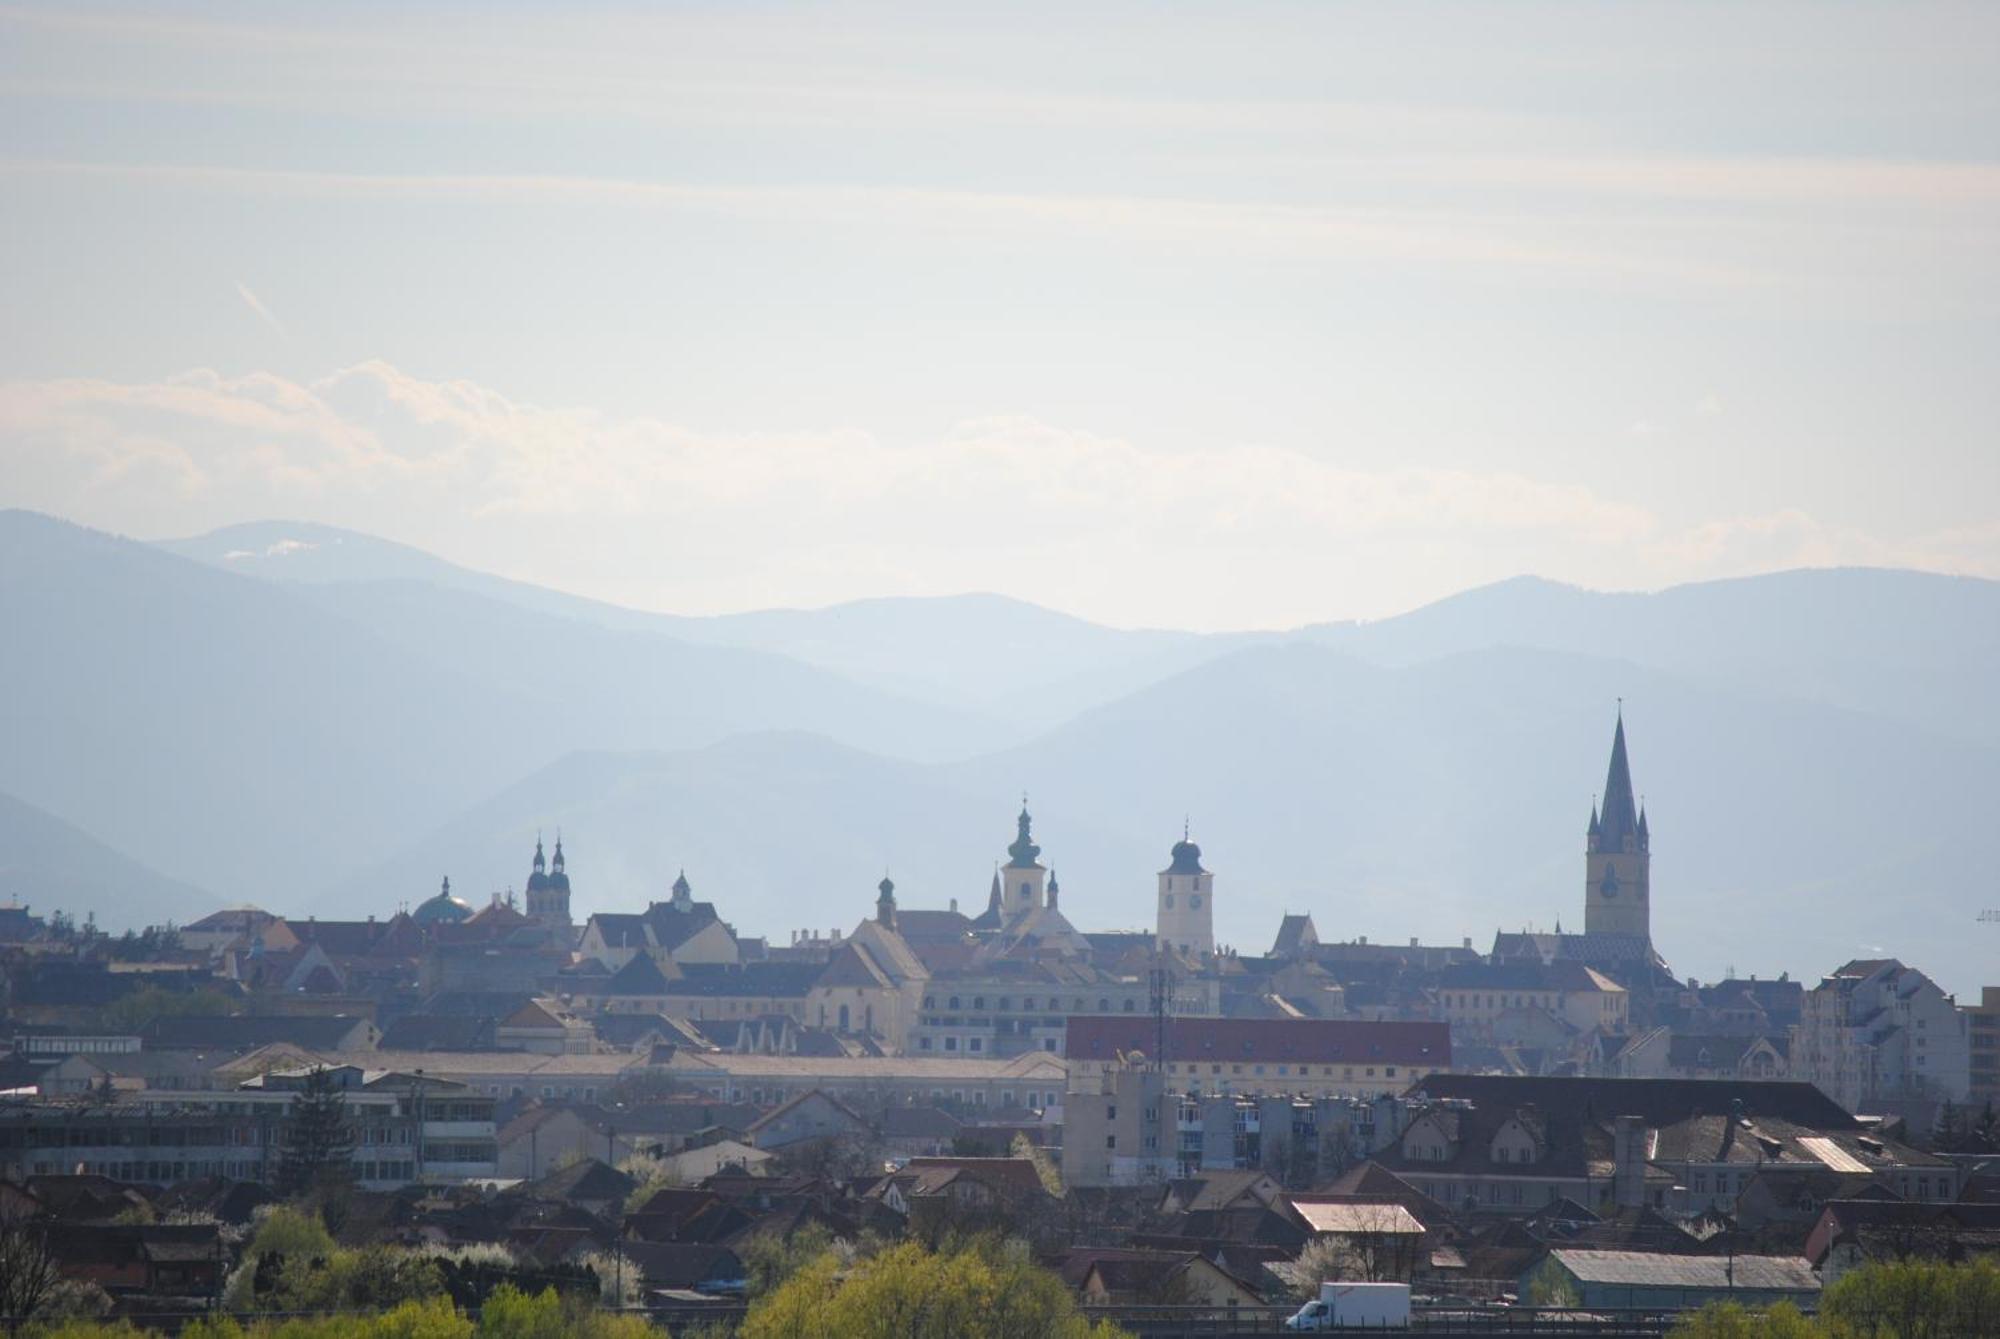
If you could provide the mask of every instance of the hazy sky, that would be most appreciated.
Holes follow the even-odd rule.
[[[1115,623],[1227,627],[1376,614],[1523,570],[1609,588],[1828,562],[1900,563],[2000,576],[2000,252],[2000,6],[1982,5],[1259,5],[562,8],[321,5],[127,11],[72,3],[1,11],[0,500],[151,538],[277,515],[367,529],[504,573],[643,606],[693,612],[992,588]]]

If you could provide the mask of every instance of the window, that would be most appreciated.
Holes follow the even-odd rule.
[[[959,997],[954,996],[949,998],[948,1007],[952,1010],[958,1010],[961,1006]]]
[[[972,1003],[972,1008],[976,1010],[983,1010],[985,1007],[985,1001],[983,996],[974,996]]]
[[[946,1036],[944,1039],[944,1049],[949,1052],[958,1050],[958,1038],[955,1036]]]
[[[1116,1135],[1106,1135],[1105,1147],[1108,1149],[1116,1149]]]
[[[1199,910],[1202,905],[1202,897],[1198,894],[1190,895],[1189,902],[1190,909]]]
[[[1174,907],[1174,895],[1170,893],[1164,895],[1163,900],[1163,907],[1170,910]]]
[[[1115,1104],[1107,1105],[1106,1116],[1106,1120],[1115,1120],[1117,1117],[1117,1108]]]
[[[1135,1000],[1131,998],[1126,998],[1123,1003],[1123,1011],[1128,1014],[1135,1012]]]
[[[969,1039],[969,1051],[978,1052],[983,1050],[983,1039],[976,1036]]]
[[[927,1051],[932,1049],[933,1045],[932,1038],[928,1036],[923,1036],[919,1038],[919,1049]]]

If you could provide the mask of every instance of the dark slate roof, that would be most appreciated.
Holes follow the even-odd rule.
[[[311,1051],[339,1049],[365,1020],[351,1015],[241,1015],[220,1017],[168,1016],[157,1019],[143,1033],[147,1044],[164,1048],[245,1049],[283,1042]]]
[[[1163,873],[1171,875],[1198,875],[1208,872],[1201,866],[1201,847],[1184,837],[1182,841],[1175,843],[1170,852],[1170,865]]]
[[[671,902],[653,903],[644,914],[644,919],[651,927],[658,943],[669,950],[676,948],[697,933],[719,920],[714,904],[707,902],[691,902],[684,911]]]
[[[1696,1113],[1726,1115],[1739,1100],[1748,1116],[1781,1118],[1830,1132],[1860,1129],[1858,1120],[1811,1083],[1792,1081],[1546,1077],[1433,1073],[1410,1086],[1433,1099],[1465,1099],[1480,1108],[1512,1109],[1531,1105],[1547,1113],[1590,1110],[1601,1121],[1620,1115],[1639,1116],[1655,1128],[1683,1121]]]
[[[897,910],[897,929],[910,943],[955,941],[970,933],[973,927],[972,919],[955,910],[901,909]]]
[[[1280,927],[1272,949],[1272,956],[1280,956],[1296,952],[1305,944],[1308,929],[1312,927],[1312,922],[1309,914],[1287,914],[1282,917]],[[1315,929],[1312,937],[1316,943],[1317,936]]]
[[[495,1048],[495,1020],[490,1017],[414,1014],[396,1020],[383,1031],[380,1048],[386,1051],[468,1051],[491,1050]]]
[[[605,995],[650,997],[666,995],[669,988],[669,978],[649,954],[640,952],[612,975],[598,990]]]
[[[823,967],[814,963],[766,962],[744,964],[739,967],[722,964],[682,964],[683,979],[672,983],[668,994],[709,997],[805,997]]]
[[[619,1250],[638,1267],[648,1288],[694,1289],[704,1285],[739,1285],[746,1277],[745,1265],[735,1252],[726,1247],[702,1243],[637,1241],[629,1239],[620,1243]]]
[[[1282,1062],[1328,1064],[1378,1063],[1408,1066],[1414,1071],[1450,1066],[1452,1053],[1448,1024],[1440,1022],[1297,1019],[1245,1019],[1178,1017],[1167,1021],[1168,1060],[1187,1062]],[[1121,1053],[1152,1052],[1157,1046],[1155,1020],[1144,1015],[1115,1016],[1071,1016],[1068,1021],[1065,1055],[1074,1060],[1109,1060]]]
[[[1749,1035],[1737,1036],[1675,1033],[1670,1037],[1668,1048],[1669,1065],[1678,1068],[1733,1068],[1751,1047],[1761,1040],[1768,1040],[1781,1058],[1789,1054],[1789,1035],[1775,1035],[1766,1039]]]
[[[533,1197],[553,1200],[570,1201],[585,1200],[622,1202],[639,1184],[635,1178],[593,1157],[570,1165],[524,1185],[521,1190]]]
[[[434,1016],[451,1016],[498,1019],[510,1016],[536,997],[531,989],[503,991],[480,991],[462,990],[438,992],[423,1001],[417,1013]]]
[[[1545,964],[1537,959],[1520,959],[1490,963],[1467,963],[1447,967],[1439,974],[1438,987],[1443,989],[1541,991],[1586,991],[1600,988],[1591,978],[1588,964],[1575,959],[1560,958]]]

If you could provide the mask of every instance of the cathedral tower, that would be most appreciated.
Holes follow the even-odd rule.
[[[545,864],[542,844],[538,836],[530,874],[526,887],[526,915],[549,929],[567,932],[573,927],[570,905],[570,885],[565,866],[565,859],[560,837],[556,843],[552,864]]]
[[[1214,950],[1212,887],[1214,875],[1202,867],[1200,848],[1189,839],[1186,828],[1182,840],[1171,847],[1169,867],[1158,874],[1157,943],[1159,947],[1206,959]]]
[[[1636,806],[1620,710],[1601,807],[1593,806],[1587,834],[1585,933],[1636,936],[1650,944],[1649,832],[1646,815]]]
[[[1045,905],[1047,870],[1038,860],[1041,849],[1032,839],[1031,830],[1032,820],[1024,798],[1023,807],[1017,819],[1017,837],[1007,848],[1010,859],[999,873],[1003,886],[1002,908],[1005,919],[1011,921]]]

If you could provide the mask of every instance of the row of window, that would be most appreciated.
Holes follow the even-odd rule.
[[[1036,1012],[1042,1010],[1064,1011],[1064,1005],[1061,997],[1051,996],[1044,999],[1027,995],[1019,1001],[1019,1012]],[[1099,997],[1096,1002],[1096,1013],[1109,1014],[1115,1011],[1111,997]],[[1010,996],[999,996],[994,1003],[997,1012],[1011,1012],[1015,1009]],[[1124,997],[1118,1007],[1125,1013],[1137,1012],[1137,997]],[[960,1010],[966,1007],[962,1002],[966,997],[954,995],[947,997],[946,1010]],[[970,996],[970,1008],[976,1012],[987,1008],[985,995]],[[1084,997],[1072,997],[1067,1012],[1082,1013],[1086,1004]],[[927,1010],[937,1009],[938,996],[925,995],[922,1007]]]

